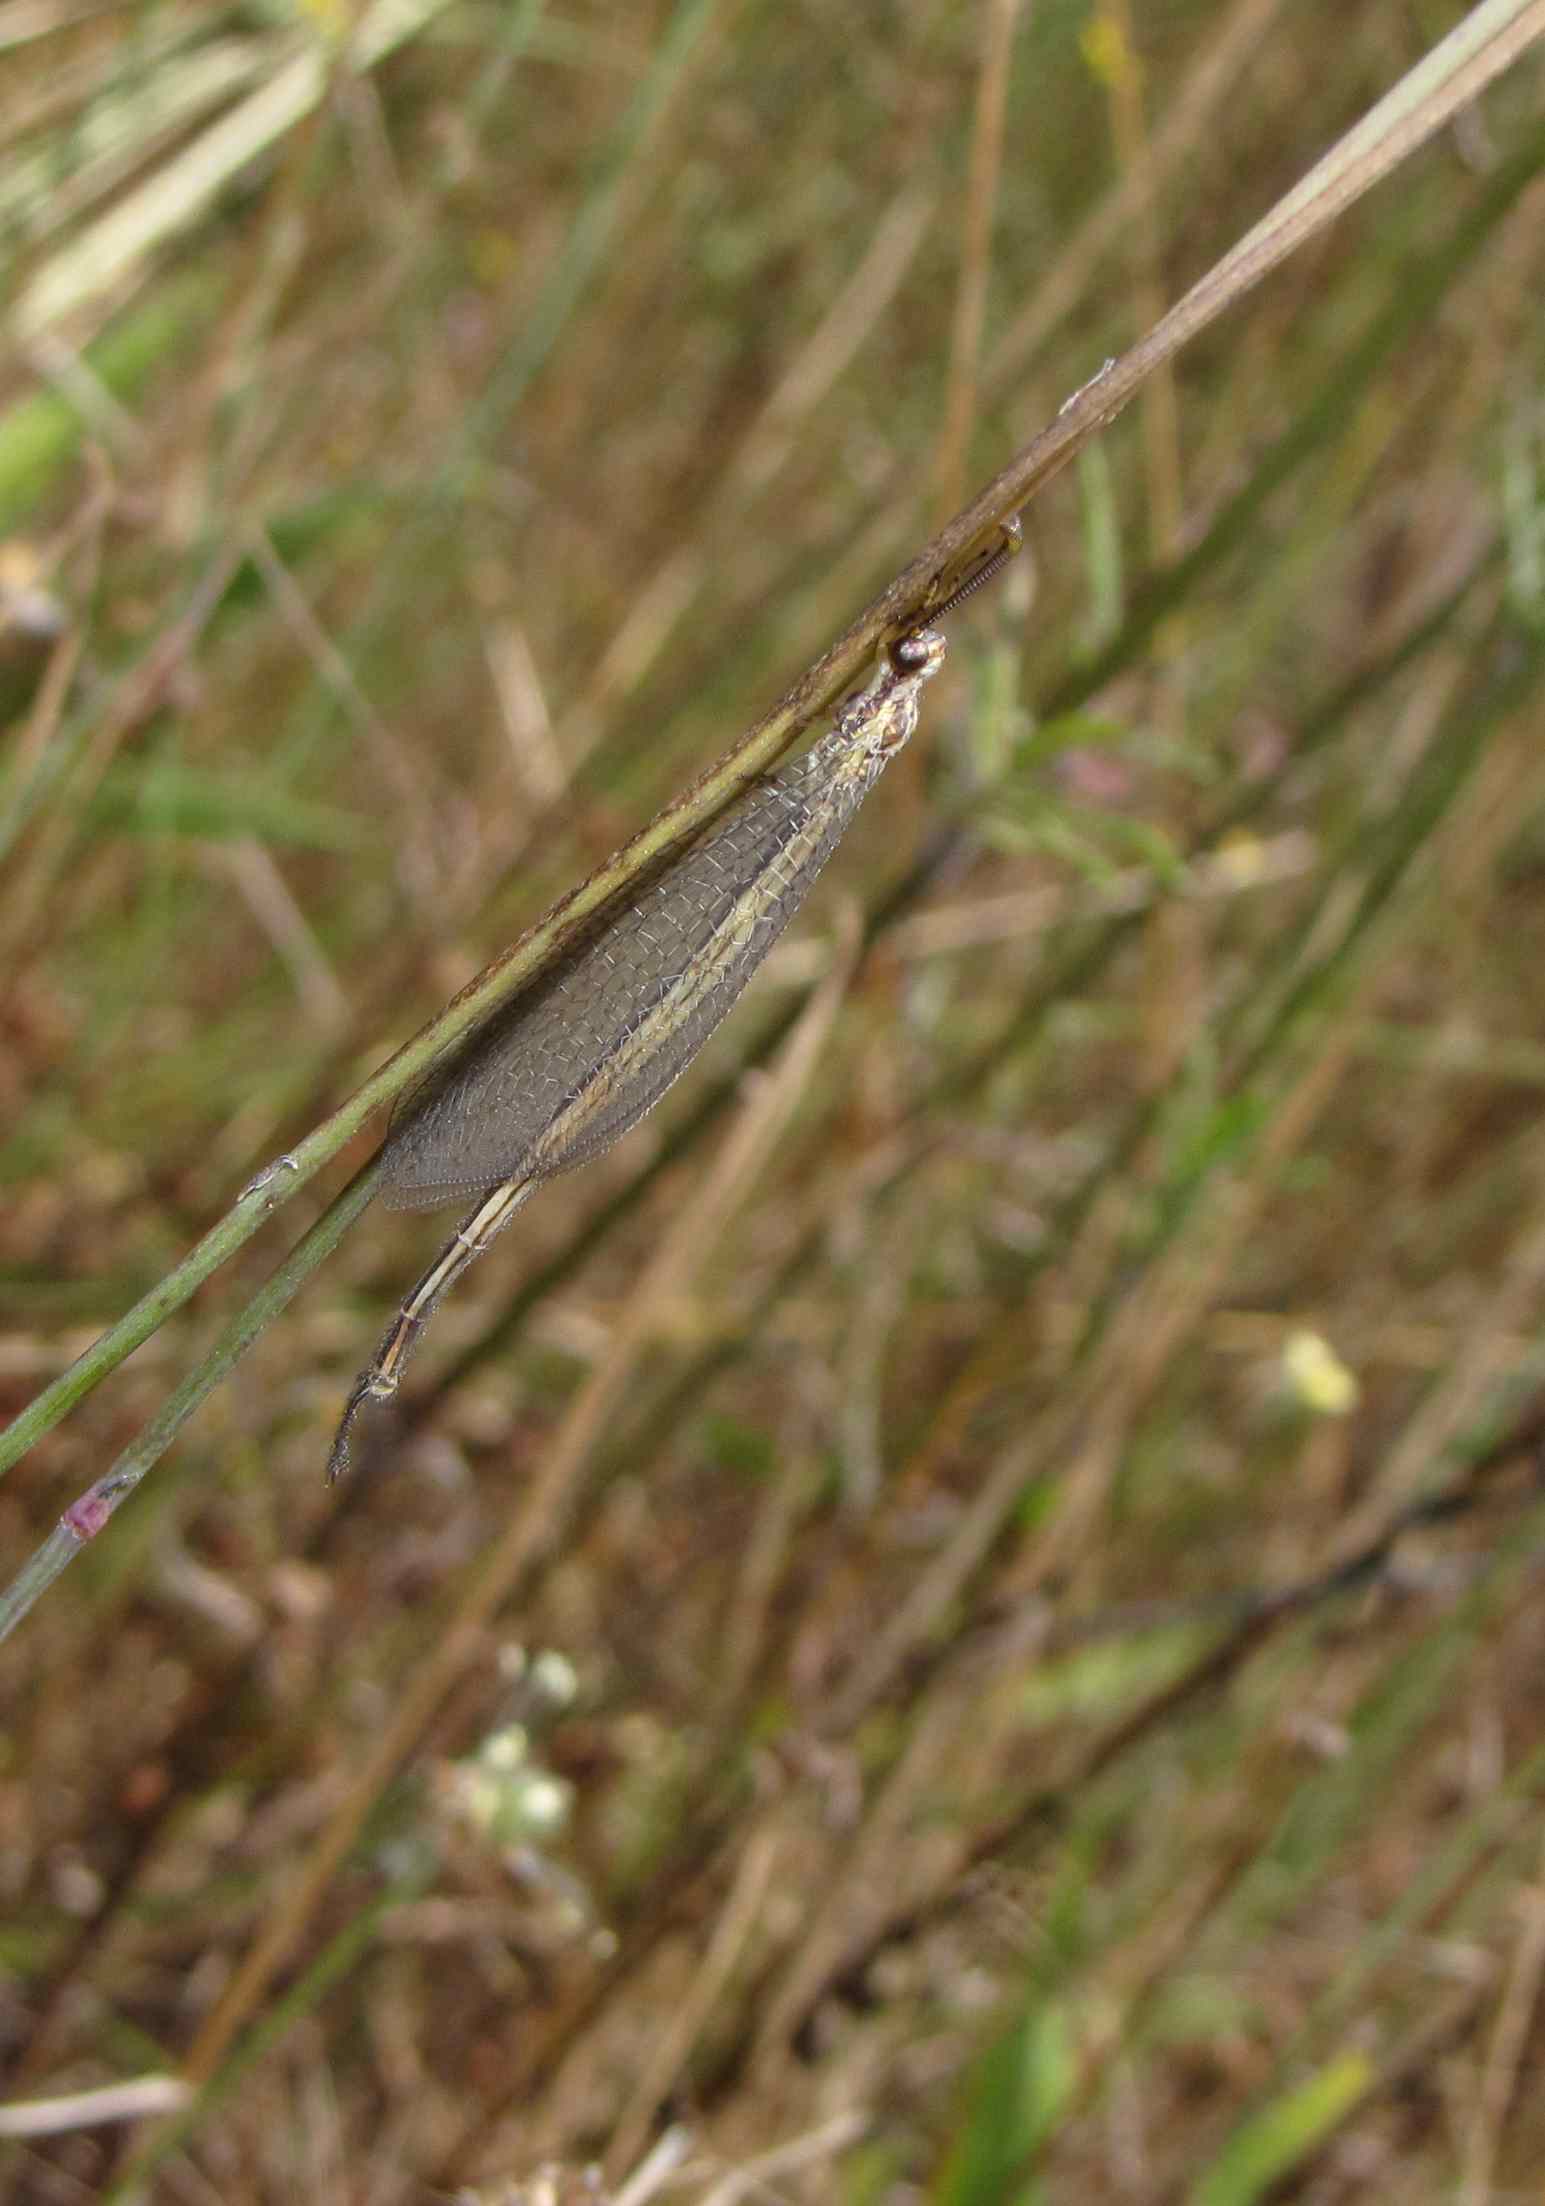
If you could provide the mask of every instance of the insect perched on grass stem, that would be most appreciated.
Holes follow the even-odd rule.
[[[921,627],[890,644],[871,683],[838,708],[830,731],[795,762],[749,785],[687,848],[668,858],[630,899],[596,915],[553,970],[479,1031],[395,1117],[383,1151],[383,1195],[391,1208],[430,1209],[477,1192],[476,1205],[402,1304],[375,1356],[350,1393],[329,1457],[330,1480],[345,1467],[351,1424],[364,1403],[393,1397],[409,1354],[440,1297],[487,1247],[541,1182],[598,1157],[650,1110],[706,1043],[799,908],[872,784],[916,727],[921,689],[944,660],[943,635]]]

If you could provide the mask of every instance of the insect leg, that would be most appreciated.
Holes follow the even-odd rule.
[[[327,1477],[331,1484],[347,1466],[350,1431],[355,1417],[367,1401],[388,1401],[395,1395],[407,1360],[440,1297],[487,1247],[532,1191],[535,1183],[524,1177],[502,1183],[490,1191],[463,1221],[435,1261],[404,1300],[370,1363],[359,1375],[344,1408],[328,1458]]]

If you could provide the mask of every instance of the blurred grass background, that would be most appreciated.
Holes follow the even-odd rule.
[[[95,2125],[0,2148],[11,2198],[1048,2200],[1535,2199],[1545,2164],[1545,1628],[1540,1620],[1545,971],[1545,136],[1536,58],[1202,344],[1031,511],[1027,553],[960,617],[922,729],[744,1009],[645,1130],[538,1201],[439,1314],[401,1409],[337,1490],[319,1475],[344,1389],[435,1244],[439,1222],[374,1212],[0,1657],[5,2098],[19,2102],[185,2065],[202,2090],[178,2130]],[[1460,12],[1314,4],[757,4],[4,4],[0,10],[8,356],[0,391],[1,1394],[12,1412],[171,1264],[246,1181],[765,706],[963,495],[1238,235]],[[132,1434],[303,1224],[293,1206],[0,1488],[8,1571]],[[469,1615],[465,1588],[542,1473],[557,1498],[495,1622]],[[435,1658],[441,1683],[351,1843],[357,1775]],[[275,1921],[289,1933],[272,1969],[238,1973]]]

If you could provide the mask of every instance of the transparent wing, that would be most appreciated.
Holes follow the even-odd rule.
[[[395,1208],[430,1209],[523,1173],[545,1179],[596,1157],[639,1121],[683,1071],[727,1013],[801,904],[885,760],[881,754],[856,754],[851,741],[834,733],[790,767],[747,790],[698,842],[664,866],[630,903],[602,917],[555,976],[481,1031],[392,1125],[386,1148],[383,1196]],[[675,995],[684,998],[680,1018],[655,1016]],[[677,984],[690,971],[698,984],[684,991]],[[624,1048],[648,1028],[647,1046]],[[555,1140],[550,1133],[565,1112],[567,1122]],[[581,1096],[591,1108],[566,1111]]]

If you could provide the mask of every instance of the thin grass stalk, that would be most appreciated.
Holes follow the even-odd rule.
[[[323,1213],[257,1295],[253,1297],[107,1473],[74,1501],[16,1578],[0,1594],[0,1640],[4,1639],[62,1572],[99,1533],[166,1450],[191,1415],[338,1244],[372,1199],[380,1173],[379,1158],[362,1168]]]

